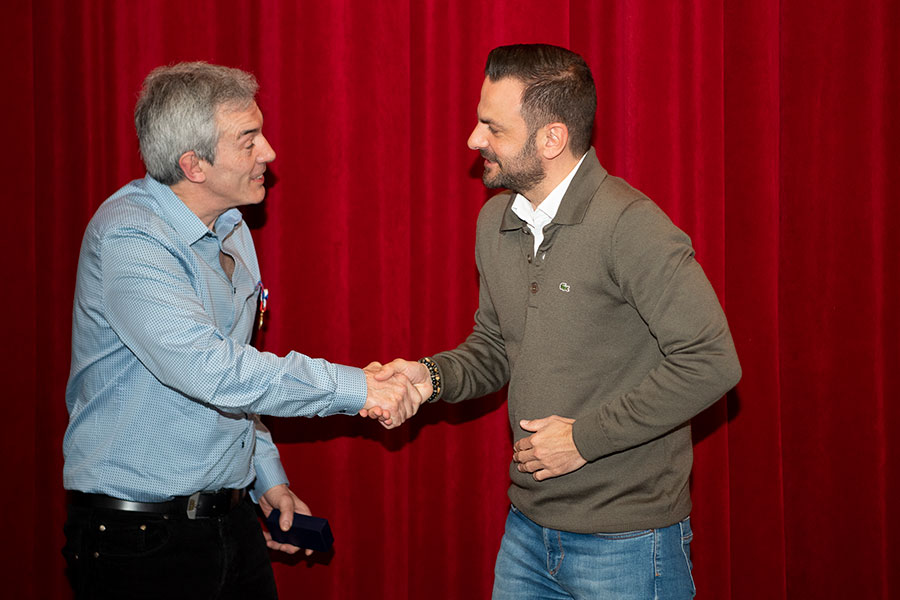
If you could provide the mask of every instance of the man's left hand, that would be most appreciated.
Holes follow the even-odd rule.
[[[279,524],[282,531],[288,531],[292,524],[294,512],[312,516],[309,507],[291,491],[285,483],[271,487],[259,499],[259,504],[266,518],[275,507],[281,512]],[[273,540],[264,526],[263,532],[267,545],[270,549],[281,551],[290,554],[294,554],[302,549],[293,545],[280,543]],[[312,550],[307,549],[304,553],[308,556],[312,554]]]
[[[560,476],[575,471],[588,462],[580,455],[573,438],[573,419],[552,415],[546,418],[531,420],[520,420],[520,427],[526,431],[533,432],[533,434],[516,442],[514,446],[513,461],[517,463],[517,471],[531,473],[533,478],[538,481]]]

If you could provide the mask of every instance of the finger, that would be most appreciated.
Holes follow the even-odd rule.
[[[267,530],[263,529],[263,534],[266,541],[266,545],[271,549],[289,553],[290,555],[300,549],[295,546],[280,543],[273,540],[270,533]]]
[[[517,458],[517,462],[522,463],[527,463],[536,460],[536,456],[533,448],[528,450],[522,450],[516,453]]]
[[[557,476],[557,474],[547,469],[536,470],[532,475],[532,478],[536,481],[540,482]]]
[[[532,473],[537,471],[543,468],[543,465],[538,461],[532,460],[520,462],[517,466],[517,469],[521,472],[525,472]]]
[[[529,450],[534,449],[533,436],[528,436],[517,441],[514,445],[514,451],[520,452]]]
[[[273,540],[269,540],[266,544],[268,548],[291,555],[296,553],[301,550],[299,547],[287,544],[278,543]],[[307,550],[307,555],[311,554],[311,551]]]

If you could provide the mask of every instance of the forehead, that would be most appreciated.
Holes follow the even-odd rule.
[[[524,123],[521,113],[521,101],[524,84],[515,78],[507,77],[496,81],[492,81],[486,77],[482,86],[480,101],[478,107],[478,115],[480,120],[513,121],[517,119]]]
[[[251,102],[249,106],[221,105],[216,111],[216,123],[223,137],[237,138],[249,132],[262,129],[263,117],[260,110],[255,102]]]

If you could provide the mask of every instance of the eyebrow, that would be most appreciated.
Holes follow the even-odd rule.
[[[493,127],[497,129],[502,129],[502,126],[495,121],[491,119],[487,118],[480,118],[479,116],[479,122]]]
[[[236,138],[238,140],[248,135],[252,134],[256,134],[260,132],[261,132],[261,127],[257,127],[239,132],[239,133]]]

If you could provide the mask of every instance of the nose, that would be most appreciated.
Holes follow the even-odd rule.
[[[260,133],[260,138],[257,143],[260,147],[260,151],[257,157],[257,162],[264,163],[272,162],[276,157],[276,153],[265,137]]]
[[[478,123],[473,130],[467,141],[467,146],[473,150],[479,150],[488,146],[484,133],[484,124]]]

